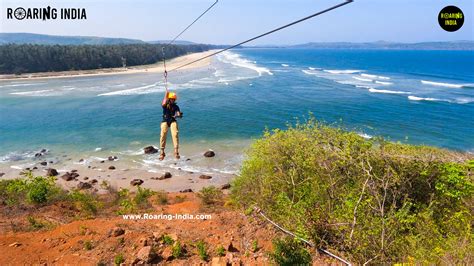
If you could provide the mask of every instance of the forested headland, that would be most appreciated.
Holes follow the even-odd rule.
[[[19,75],[24,73],[79,70],[85,70],[143,65],[156,63],[163,60],[162,50],[163,44],[129,44],[107,45],[47,45],[25,44],[8,44],[4,45],[0,45],[0,74],[15,74]],[[211,45],[197,44],[195,45],[171,45],[166,47],[166,59],[169,59],[190,53],[205,51],[216,47]]]

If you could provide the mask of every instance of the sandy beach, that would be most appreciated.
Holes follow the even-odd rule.
[[[0,81],[13,80],[29,80],[44,79],[57,78],[80,77],[92,76],[109,75],[129,74],[146,73],[161,73],[162,75],[164,69],[162,61],[148,65],[132,66],[123,68],[109,68],[103,69],[83,70],[71,71],[49,72],[25,73],[21,75],[7,74],[0,75]],[[210,50],[203,52],[189,54],[174,58],[166,62],[167,69],[172,69],[213,53],[217,50]],[[208,66],[211,61],[211,57],[205,59],[179,69],[181,70],[197,68]]]

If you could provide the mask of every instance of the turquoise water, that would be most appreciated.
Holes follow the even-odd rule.
[[[234,165],[239,163],[232,159],[232,152],[240,154],[252,139],[260,136],[264,128],[284,128],[286,123],[312,112],[316,117],[329,123],[339,122],[367,137],[381,135],[395,141],[430,145],[474,152],[474,51],[405,51],[359,50],[247,49],[222,54],[214,59],[210,66],[204,68],[170,73],[171,88],[178,92],[178,103],[185,116],[180,122],[181,145],[188,158],[208,148],[229,152],[222,165]],[[160,102],[163,96],[162,74],[147,73],[120,75],[72,78],[7,81],[0,82],[0,157],[3,162],[28,159],[40,149],[92,154],[97,149],[136,154],[146,145],[158,146],[161,115]]]

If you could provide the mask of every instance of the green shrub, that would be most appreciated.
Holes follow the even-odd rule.
[[[168,203],[168,196],[166,192],[162,190],[157,192],[156,191],[157,197],[157,203],[161,205],[164,205]]]
[[[168,235],[164,234],[166,235],[162,235],[161,239],[165,245],[173,245],[174,241],[172,237]]]
[[[76,208],[80,210],[80,211],[88,216],[92,216],[96,215],[99,207],[100,207],[100,203],[96,198],[94,195],[88,193],[84,193],[78,190],[72,190],[69,194],[70,199],[76,206]]]
[[[55,184],[55,177],[49,177],[33,176],[31,172],[26,172],[24,178],[20,178],[9,180],[4,180],[0,181],[0,199],[7,204],[11,205],[23,203],[36,204],[44,204],[60,198],[64,193],[62,189]]]
[[[472,227],[473,213],[473,162],[468,160],[473,156],[432,147],[387,142],[383,138],[364,139],[354,132],[327,126],[310,119],[307,123],[291,126],[286,130],[266,131],[264,136],[253,144],[243,163],[240,176],[235,179],[231,187],[231,197],[245,209],[255,205],[262,209],[269,217],[301,237],[312,240],[319,245],[342,251],[351,262],[363,264],[368,261],[377,264],[405,262],[413,258],[416,262],[429,263],[469,264],[474,262],[470,251],[474,250]]]
[[[179,240],[173,245],[172,249],[172,253],[173,257],[177,259],[181,258],[183,254],[182,255],[183,251],[182,246]]]
[[[207,248],[206,244],[203,240],[199,240],[196,245],[196,246],[198,253],[199,256],[202,260],[207,261],[209,258],[209,256],[207,252]]]
[[[223,195],[222,191],[219,189],[213,186],[208,186],[210,187],[205,187],[200,190],[197,195],[201,200],[204,206],[208,206],[221,202]]]
[[[122,253],[118,254],[117,254],[114,259],[114,264],[116,265],[120,265],[120,264],[125,262],[125,259]]]
[[[137,191],[135,194],[134,201],[136,205],[140,207],[144,207],[149,206],[149,204],[148,199],[155,194],[154,193],[154,192],[149,189],[138,186]]]
[[[92,250],[93,248],[92,242],[90,240],[86,240],[85,242],[84,240],[84,250]]]
[[[216,252],[217,256],[221,257],[225,256],[225,248],[221,245],[220,245],[216,248]]]
[[[52,227],[52,224],[48,222],[40,220],[41,219],[34,218],[33,216],[29,216],[28,215],[27,220],[32,231],[33,230],[39,230]]]
[[[289,265],[287,266],[296,265],[310,265],[312,260],[310,254],[301,243],[290,237],[282,239],[277,239],[273,241],[273,252],[270,253],[269,256],[277,265]]]

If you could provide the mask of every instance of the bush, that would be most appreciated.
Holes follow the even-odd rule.
[[[225,248],[221,245],[216,248],[216,252],[217,256],[221,257],[225,256]]]
[[[179,240],[173,245],[172,249],[172,253],[173,257],[177,259],[181,258],[183,254],[182,255],[183,251],[182,246]]]
[[[327,246],[345,252],[344,256],[353,262],[362,264],[368,261],[376,264],[406,262],[411,258],[424,263],[448,262],[454,264],[468,264],[474,262],[470,251],[474,249],[472,228],[473,178],[474,169],[471,156],[437,148],[388,142],[381,138],[366,140],[354,132],[327,126],[311,119],[305,123],[290,127],[286,130],[266,131],[262,139],[256,141],[248,152],[239,176],[233,181],[231,197],[245,208],[257,205],[272,219],[303,238],[312,240],[320,246]]]
[[[33,176],[31,172],[24,173],[25,178],[20,178],[9,180],[4,180],[0,181],[0,199],[7,204],[10,205],[25,203],[34,204],[44,204],[60,198],[64,194],[62,189],[55,184],[55,177],[49,177]]]
[[[77,190],[72,190],[69,194],[70,199],[75,203],[77,209],[78,209],[85,214],[89,216],[93,216],[97,214],[98,209],[100,205],[100,203],[96,198],[94,195],[88,193],[84,193]]]
[[[273,241],[273,252],[268,255],[277,265],[310,265],[312,260],[310,254],[301,243],[296,240],[292,238],[285,238],[283,239],[277,239]]]
[[[125,263],[125,259],[123,255],[124,254],[119,253],[121,254],[116,255],[114,259],[114,263],[115,265],[119,265],[123,263],[124,261]]]
[[[201,200],[204,206],[208,206],[221,202],[223,195],[222,191],[219,189],[213,186],[208,186],[210,187],[205,187],[200,190],[197,195]]]
[[[148,199],[155,194],[154,193],[154,192],[149,189],[138,186],[137,191],[135,195],[134,200],[135,204],[140,207],[144,207],[149,206],[149,204]]]
[[[203,240],[199,240],[196,245],[196,246],[198,253],[199,256],[202,260],[207,261],[209,258],[209,256],[207,252],[207,248],[206,244]]]
[[[161,205],[164,205],[168,203],[168,196],[166,192],[161,190],[156,193],[157,195],[157,203]]]

